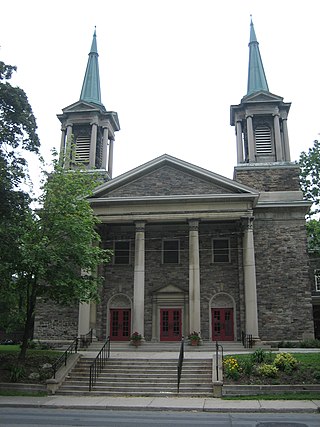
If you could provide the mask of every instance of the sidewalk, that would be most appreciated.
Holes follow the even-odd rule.
[[[28,407],[83,409],[133,410],[154,411],[159,410],[168,411],[189,411],[222,412],[255,412],[290,413],[294,412],[307,413],[313,413],[320,412],[320,400],[287,401],[281,400],[277,401],[257,400],[224,400],[216,398],[197,398],[163,397],[102,397],[98,396],[94,397],[62,396],[36,397],[28,397],[24,396],[18,397],[0,396],[0,407]]]

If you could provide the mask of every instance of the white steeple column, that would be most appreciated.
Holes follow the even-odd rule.
[[[61,139],[60,146],[59,161],[60,165],[63,165],[63,161],[65,156],[65,152],[66,134],[66,130],[65,128],[61,128]]]
[[[72,126],[73,125],[69,124],[67,126],[65,147],[65,168],[69,168],[70,166],[71,155],[72,143]]]
[[[200,273],[199,250],[199,220],[190,220],[189,223],[189,322],[190,332],[196,331],[197,332],[201,332],[200,309]]]
[[[289,141],[288,131],[287,122],[287,118],[283,118],[282,121],[283,134],[284,152],[285,150],[284,156],[284,160],[289,162],[291,161]]]
[[[251,334],[255,340],[259,339],[258,328],[257,300],[256,283],[255,256],[254,248],[253,225],[254,217],[248,217],[243,219],[244,228],[243,243],[243,261],[244,277],[245,299],[246,321],[246,333]]]
[[[247,116],[247,130],[248,146],[248,150],[249,162],[255,162],[255,149],[254,136],[253,127],[252,116]]]
[[[276,156],[276,160],[279,161],[283,161],[283,156],[281,142],[281,136],[280,129],[279,114],[277,113],[275,114],[274,115],[274,128],[275,140]]]
[[[105,127],[103,129],[103,140],[102,157],[102,169],[106,170],[107,160],[107,155],[108,137],[108,129],[109,128]]]
[[[108,167],[108,171],[110,178],[112,178],[113,160],[113,144],[114,142],[111,138],[109,144],[109,150]]]
[[[236,132],[237,150],[237,163],[243,163],[244,159],[243,153],[242,134],[242,125],[240,120],[236,122]]]
[[[79,306],[78,330],[78,336],[87,334],[90,330],[90,303],[80,303]]]
[[[90,151],[89,164],[89,168],[93,169],[96,165],[96,153],[97,133],[97,124],[93,123],[92,122],[91,128],[91,132]]]
[[[133,332],[139,332],[144,338],[144,302],[145,280],[145,222],[140,222],[140,221],[135,224],[136,225],[135,238],[135,250],[134,273],[134,286],[133,309]]]

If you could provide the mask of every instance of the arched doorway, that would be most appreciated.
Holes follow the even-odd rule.
[[[113,341],[129,341],[131,334],[131,301],[126,295],[122,294],[118,294],[111,298],[109,302],[109,306],[108,311],[109,315],[108,317],[109,321],[109,325],[108,329],[110,338]]]
[[[219,293],[214,296],[211,301],[210,308],[210,313],[211,335],[213,341],[235,341],[235,306],[233,298],[229,295],[225,293]]]

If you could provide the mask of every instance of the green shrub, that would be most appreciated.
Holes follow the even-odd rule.
[[[302,348],[320,348],[320,340],[318,339],[309,339],[301,341],[300,346]]]
[[[279,370],[289,373],[296,369],[298,365],[298,363],[297,359],[293,357],[291,353],[280,353],[276,355],[276,356],[273,363]]]
[[[252,358],[245,358],[239,362],[239,371],[240,371],[246,375],[249,376],[253,373],[254,369],[254,365],[251,359]]]
[[[236,380],[239,378],[239,364],[237,360],[233,357],[228,357],[223,360],[223,362],[224,372],[227,378],[230,378]]]
[[[15,365],[17,366],[12,366],[10,370],[10,381],[13,382],[17,382],[24,378],[26,374],[25,369],[24,367],[20,365]]]
[[[276,377],[278,372],[278,368],[275,366],[271,364],[265,364],[265,363],[257,367],[257,371],[259,375],[270,378],[274,378]]]
[[[255,363],[259,364],[265,361],[267,356],[267,354],[264,349],[259,348],[258,349],[254,351],[251,355],[251,359],[253,363]]]

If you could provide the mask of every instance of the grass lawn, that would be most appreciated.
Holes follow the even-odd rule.
[[[243,396],[223,396],[224,401],[225,400],[320,400],[320,393],[314,392],[306,392],[302,393],[298,392],[297,393],[289,392],[285,392],[287,393],[271,394],[269,395],[265,394],[261,395]]]

